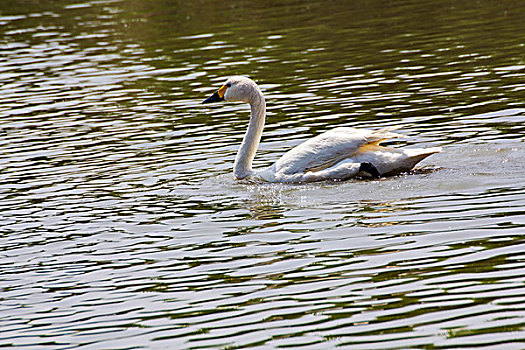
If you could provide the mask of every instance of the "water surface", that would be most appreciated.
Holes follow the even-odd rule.
[[[521,349],[525,340],[525,192],[524,157],[525,5],[520,1],[479,1],[462,4],[454,1],[359,1],[349,4],[321,1],[110,1],[3,2],[0,7],[0,345],[10,348],[37,349],[242,348],[344,349],[435,348]],[[261,85],[268,102],[268,119],[254,166],[267,167],[289,148],[336,125],[376,129],[397,124],[408,138],[389,143],[397,147],[443,147],[444,152],[427,158],[414,173],[372,181],[327,182],[297,185],[239,183],[231,177],[232,162],[247,125],[248,106],[233,104],[203,106],[199,103],[233,74],[249,75]]]

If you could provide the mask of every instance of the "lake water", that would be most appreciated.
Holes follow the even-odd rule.
[[[36,1],[20,0],[0,3],[0,347],[28,349],[130,349],[153,348],[188,349],[218,348],[367,349],[525,349],[525,2],[521,1],[324,1]],[[247,125],[249,106],[234,104],[200,105],[202,101],[233,74],[248,75],[260,84],[268,102],[267,124],[254,166],[268,166],[292,146],[337,125],[374,129],[397,125],[408,138],[389,143],[397,147],[443,147],[443,152],[425,159],[414,173],[372,181],[329,182],[297,185],[239,183],[232,178],[232,162]]]

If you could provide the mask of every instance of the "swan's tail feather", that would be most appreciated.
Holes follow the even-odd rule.
[[[432,147],[430,148],[407,149],[404,149],[404,152],[407,157],[405,166],[410,170],[418,163],[427,157],[433,154],[438,153],[442,151],[441,147]]]
[[[378,133],[388,132],[400,129],[403,126],[397,125],[393,125],[395,126],[391,126],[385,127],[375,131],[373,132],[380,132]]]
[[[406,155],[410,158],[421,158],[420,160],[424,159],[424,158],[436,153],[440,153],[443,149],[440,147],[433,147],[429,148],[425,148],[409,149],[404,149]]]
[[[378,145],[382,142],[389,139],[396,138],[405,138],[406,136],[402,134],[390,132],[392,131],[401,128],[401,126],[390,126],[378,130],[372,131],[370,135],[371,136],[369,142],[372,144]]]
[[[398,150],[401,157],[396,161],[391,163],[382,163],[380,171],[383,176],[389,176],[394,175],[412,170],[418,163],[427,157],[433,154],[441,152],[441,147],[433,147],[431,148],[403,149]]]

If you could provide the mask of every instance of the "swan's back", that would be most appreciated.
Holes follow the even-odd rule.
[[[404,137],[399,134],[390,132],[396,128],[387,128],[373,131],[346,127],[339,127],[328,131],[308,140],[287,152],[270,168],[276,181],[314,181],[330,179],[341,179],[353,177],[357,171],[351,170],[366,162],[373,164],[381,175],[390,175],[411,170],[418,162],[430,155],[439,152],[440,148],[414,149],[399,149],[380,146],[380,142],[393,138]],[[348,170],[345,175],[344,169]]]
[[[390,132],[391,128],[374,131],[344,127],[338,127],[330,130],[304,142],[298,146],[285,153],[276,163],[276,168],[286,174],[302,172],[313,172],[326,169],[355,154],[363,147],[370,144],[377,144],[383,140],[402,136]]]

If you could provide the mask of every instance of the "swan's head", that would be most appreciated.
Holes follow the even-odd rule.
[[[262,94],[259,88],[255,82],[249,78],[242,76],[233,76],[228,79],[214,94],[202,102],[203,104],[222,101],[226,101],[230,102],[234,101],[238,101],[251,103],[254,99],[258,99],[262,98]]]

